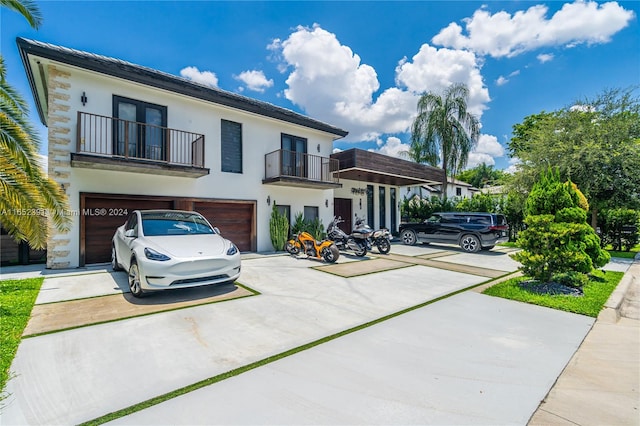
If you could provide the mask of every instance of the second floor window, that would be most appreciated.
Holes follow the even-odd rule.
[[[307,177],[307,139],[291,135],[283,134],[281,136],[282,160],[282,170],[284,175],[300,177]]]
[[[167,123],[167,107],[153,104],[142,101],[121,97],[114,94],[113,98],[114,134],[114,147],[113,152],[117,155],[136,158],[144,158],[154,160],[167,160],[167,147],[165,130]]]
[[[221,120],[221,169],[223,172],[242,173],[242,124],[236,122],[225,120]]]
[[[462,196],[462,189],[460,187],[456,187],[456,196]]]

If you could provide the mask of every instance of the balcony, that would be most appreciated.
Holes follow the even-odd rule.
[[[95,169],[198,178],[209,174],[209,169],[204,167],[204,135],[190,132],[82,112],[78,112],[76,152],[71,155],[71,166]]]
[[[331,158],[284,150],[277,150],[265,155],[265,178],[262,184],[266,184],[321,189],[329,189],[338,188],[342,186],[339,182],[339,161]]]

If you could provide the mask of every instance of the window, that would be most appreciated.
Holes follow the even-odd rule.
[[[283,175],[302,177],[307,177],[307,166],[306,162],[307,146],[307,139],[286,134],[282,134],[281,137],[282,161],[282,167]]]
[[[113,109],[114,143],[113,152],[117,155],[155,160],[167,160],[166,130],[167,122],[167,107],[113,95]]]
[[[396,188],[390,188],[390,209],[391,219],[390,217],[391,225],[391,233],[395,233],[397,229],[397,203]]]
[[[319,218],[319,208],[314,206],[304,206],[304,219],[307,220],[312,221],[318,218]]]
[[[129,230],[135,230],[137,234],[137,222],[138,222],[136,213],[132,213],[129,217],[126,223],[125,228],[125,232]]]
[[[462,196],[462,189],[460,187],[456,187],[456,196]]]
[[[221,169],[223,172],[242,173],[242,124],[226,120],[221,120]]]
[[[381,186],[379,188],[379,216],[380,228],[386,227],[386,194],[385,187]]]
[[[374,222],[374,189],[373,185],[367,185],[366,193],[367,195],[367,222],[370,227],[373,228],[375,227]]]
[[[291,212],[290,205],[276,205],[277,211],[287,219],[289,225],[291,226]]]

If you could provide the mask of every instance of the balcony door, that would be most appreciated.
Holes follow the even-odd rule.
[[[113,95],[114,133],[114,154],[123,156],[163,161],[167,159],[167,144],[165,131],[167,124],[167,107]]]
[[[282,156],[282,169],[284,175],[300,177],[307,177],[307,166],[306,162],[307,146],[307,139],[289,135],[283,134],[281,138]]]

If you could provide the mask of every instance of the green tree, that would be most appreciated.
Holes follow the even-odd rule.
[[[466,85],[460,83],[449,86],[442,95],[431,92],[424,93],[420,98],[417,105],[418,114],[412,125],[411,144],[408,157],[419,163],[426,163],[436,166],[440,164],[444,172],[442,197],[446,199],[448,176],[455,176],[457,172],[465,167],[470,152],[476,144],[479,136],[479,123],[477,118],[469,112],[467,106],[469,91]]]
[[[492,165],[488,165],[483,163],[471,169],[465,170],[457,174],[456,179],[466,182],[477,188],[481,188],[488,186],[502,185],[506,182],[508,174],[501,170],[494,169]]]
[[[591,203],[591,226],[596,227],[598,210],[619,207],[640,208],[640,102],[634,95],[635,88],[606,90],[592,99],[579,100],[574,106],[550,113],[543,112],[525,118],[523,123],[515,125],[509,148],[511,156],[519,158],[521,163],[512,183],[514,188],[527,193],[535,182],[548,167],[557,168],[563,180],[570,180],[579,186]]]
[[[590,273],[593,269],[604,266],[610,259],[609,254],[600,248],[600,240],[593,229],[586,222],[586,212],[579,193],[570,181],[562,183],[558,171],[548,170],[534,186],[526,202],[526,229],[520,232],[517,243],[523,250],[511,255],[514,259],[522,264],[521,270],[524,274],[544,283],[552,281],[559,274],[564,275],[569,274],[570,280],[577,284],[584,283],[584,274]]]
[[[39,141],[36,133],[28,120],[28,107],[17,91],[7,82],[4,61],[0,56],[0,223],[16,241],[28,241],[33,248],[42,248],[46,247],[47,227],[46,215],[50,218],[52,224],[61,230],[66,229],[68,219],[63,212],[67,208],[66,197],[56,182],[46,176],[38,164]],[[30,1],[0,0],[0,5],[21,13],[35,29],[40,25],[41,19],[39,11],[35,4]]]

